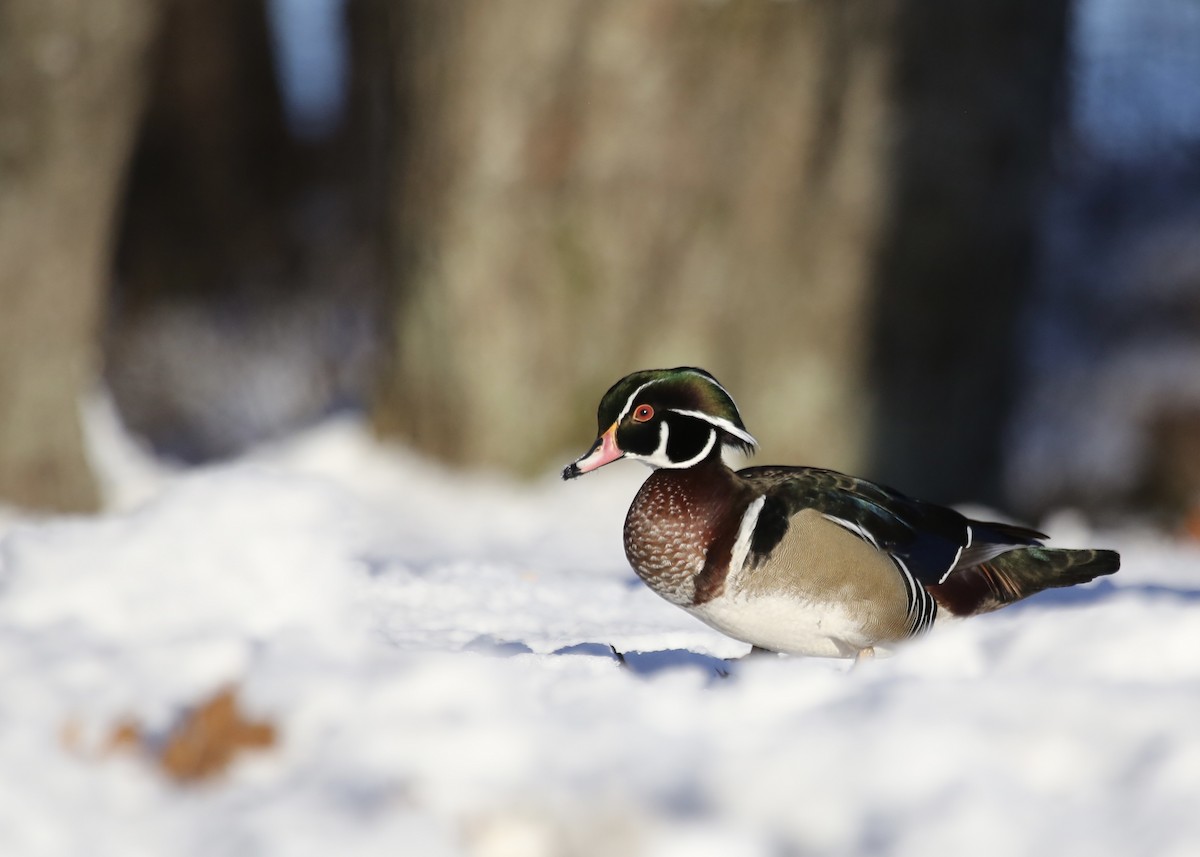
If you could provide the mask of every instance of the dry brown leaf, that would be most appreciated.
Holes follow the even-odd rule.
[[[186,782],[208,778],[223,771],[236,756],[247,749],[272,747],[276,740],[275,728],[269,723],[246,720],[238,707],[235,688],[226,688],[202,705],[190,712],[172,732],[160,754],[159,761],[166,772],[175,779]]]
[[[163,741],[156,741],[132,718],[123,718],[111,729],[98,755],[103,756],[120,751],[131,751],[145,756],[154,762],[172,779],[185,783],[197,782],[220,774],[244,750],[273,747],[277,739],[276,729],[271,723],[251,721],[239,709],[236,686],[221,689],[212,697],[185,713]],[[70,719],[63,726],[60,737],[64,747],[73,752],[80,752],[80,723]]]

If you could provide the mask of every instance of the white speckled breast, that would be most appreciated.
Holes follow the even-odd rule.
[[[649,587],[670,602],[682,606],[691,604],[695,594],[695,577],[704,568],[714,529],[719,519],[719,511],[707,497],[707,492],[698,492],[686,472],[658,470],[646,481],[632,503],[625,522],[624,543],[627,557],[634,570]]]

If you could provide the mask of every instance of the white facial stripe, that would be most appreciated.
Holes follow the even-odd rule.
[[[758,445],[756,439],[746,431],[737,427],[728,420],[720,417],[716,417],[697,411],[671,408],[670,412],[699,419],[729,433],[754,447]]]
[[[681,409],[668,409],[674,412],[683,415],[701,419],[723,430],[756,448],[758,444],[757,440],[745,430],[736,426],[728,420],[720,417],[716,417],[697,411]],[[656,378],[648,381],[639,386],[628,398],[616,421],[621,422],[629,413],[638,397],[648,386],[667,380],[663,378]],[[732,398],[722,385],[709,376],[702,373],[693,371],[689,373],[694,375],[717,387],[733,402]]]
[[[641,461],[652,467],[675,469],[682,469],[690,467],[704,460],[711,453],[717,442],[717,434],[716,430],[710,430],[708,439],[702,450],[694,457],[685,461],[679,462],[672,461],[668,456],[667,447],[669,440],[669,426],[665,421],[660,424],[660,438],[659,443],[655,451],[647,456],[631,452],[626,454],[627,458]]]
[[[672,463],[669,466],[677,468],[686,468],[694,465],[704,460],[712,452],[717,440],[717,431],[710,431],[709,438],[704,447],[698,455],[684,462]],[[662,448],[665,457],[665,443]]]
[[[731,554],[727,580],[736,585],[736,579],[742,570],[748,555],[757,522],[766,499],[765,496],[760,496],[750,503],[741,521],[736,539]]]
[[[708,434],[708,443],[704,444],[704,448],[700,452],[694,459],[688,459],[688,461],[672,462],[671,467],[690,467],[699,463],[706,459],[716,445],[716,432],[711,430]],[[664,454],[666,454],[666,449],[664,446]]]
[[[733,405],[735,411],[738,410],[736,403],[727,389],[712,377],[704,373],[692,370],[691,374],[697,375],[721,390]],[[744,438],[754,446],[757,446],[757,442],[746,432]],[[739,432],[733,432],[735,435]]]
[[[664,421],[660,423],[659,442],[654,452],[647,455],[631,452],[626,453],[626,457],[635,460],[641,461],[652,467],[669,467],[673,466],[666,453],[666,449],[669,439],[669,425]]]
[[[620,423],[629,412],[638,396],[644,389],[652,384],[656,383],[663,379],[652,379],[639,386],[629,397],[624,407],[618,416],[616,421]]]
[[[707,382],[715,386],[719,389],[729,398],[731,402],[733,401],[732,397],[724,387],[711,376],[698,371],[693,370],[688,373],[701,378]]]

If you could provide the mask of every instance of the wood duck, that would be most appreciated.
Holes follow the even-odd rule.
[[[726,445],[751,453],[758,444],[746,429],[732,397],[711,374],[695,367],[638,371],[618,381],[604,394],[598,409],[599,436],[587,453],[562,470],[569,480],[623,458],[637,459],[656,469],[637,493],[623,526],[626,556],[636,573],[654,592],[720,631],[761,650],[800,655],[861,659],[928,630],[940,619],[987,613],[1047,588],[1075,585],[1119,570],[1119,555],[1114,551],[1049,549],[1043,546],[1044,534],[1019,526],[970,519],[952,509],[920,501],[863,479],[815,467],[764,466],[732,471],[721,458]]]

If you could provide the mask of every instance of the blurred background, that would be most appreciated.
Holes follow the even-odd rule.
[[[1029,519],[1066,505],[1100,516],[1139,514],[1173,528],[1200,521],[1200,0],[724,0],[456,0],[3,0],[0,4],[0,503],[54,511],[91,511],[100,503],[80,427],[80,399],[105,389],[129,431],[162,456],[192,465],[222,460],[347,408],[365,414],[383,438],[455,465],[543,476],[588,446],[600,394],[621,375],[643,367],[690,364],[707,367],[732,391],[767,463],[807,463],[857,472],[939,502],[982,502]]]

